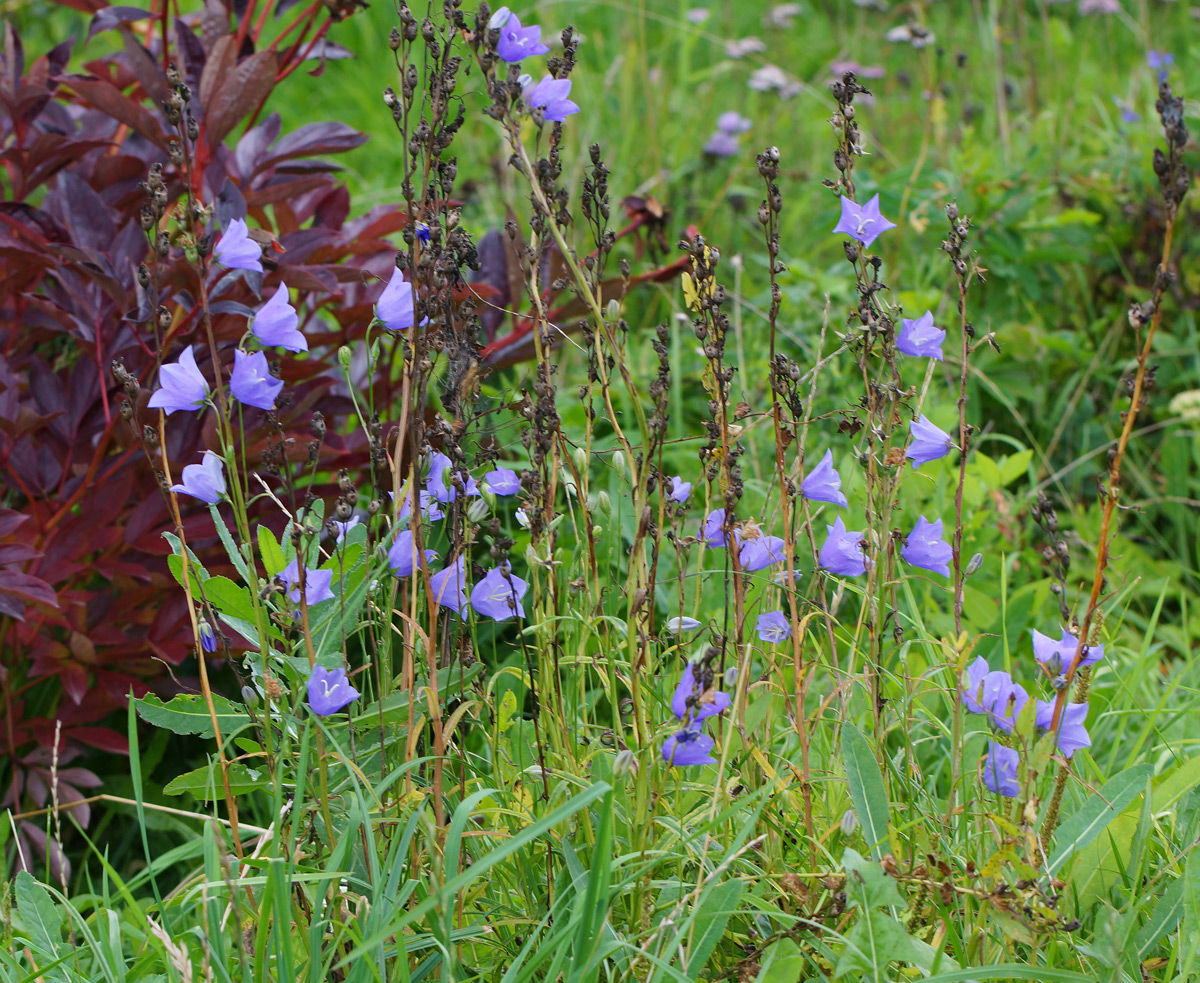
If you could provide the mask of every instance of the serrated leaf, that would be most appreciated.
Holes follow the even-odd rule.
[[[872,854],[880,858],[890,851],[888,835],[889,805],[878,763],[864,735],[853,724],[847,723],[842,727],[841,746],[843,762],[846,770],[850,795],[867,844]]]
[[[144,697],[133,701],[139,716],[149,723],[182,735],[196,735],[209,738],[214,737],[212,717],[203,696],[196,694],[179,694],[165,704],[152,693]],[[217,722],[223,738],[227,739],[232,733],[249,724],[250,720],[243,707],[216,694],[211,694]]]

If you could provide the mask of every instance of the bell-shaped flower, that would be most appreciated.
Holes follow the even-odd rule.
[[[270,374],[268,360],[262,352],[246,353],[239,349],[235,351],[235,362],[230,381],[230,389],[233,395],[239,402],[265,410],[274,410],[276,398],[284,386],[283,381],[275,378]]]
[[[979,704],[983,712],[987,714],[992,725],[1004,732],[1010,732],[1029,698],[1023,686],[1013,681],[1009,673],[997,670],[989,672],[984,678],[979,691],[980,695]]]
[[[529,584],[509,571],[506,564],[501,567],[496,567],[491,570],[473,587],[470,598],[471,606],[479,615],[489,617],[497,621],[508,621],[515,613],[517,617],[524,617],[525,613],[521,600],[527,591]]]
[[[570,79],[556,79],[548,74],[537,84],[527,86],[524,93],[525,100],[530,109],[542,107],[545,120],[563,122],[567,116],[580,112],[580,107],[569,99],[572,84]]]
[[[211,625],[207,620],[202,618],[198,624],[198,633],[203,651],[210,653],[217,651],[218,647],[218,638]]]
[[[801,493],[809,500],[825,502],[843,507],[848,505],[847,499],[841,491],[841,482],[840,475],[834,467],[831,450],[827,450],[820,461],[806,476],[801,486]]]
[[[520,479],[515,471],[507,468],[499,467],[484,475],[482,479],[485,489],[498,496],[510,496],[519,492],[521,487]]]
[[[203,405],[208,396],[207,382],[198,367],[191,346],[182,350],[177,364],[163,364],[160,369],[160,388],[152,394],[148,403],[150,408],[161,408],[168,416],[176,411],[194,411]]]
[[[1044,666],[1046,671],[1053,678],[1065,672],[1074,658],[1079,645],[1079,638],[1066,629],[1061,628],[1062,636],[1058,641],[1034,629],[1032,632],[1034,653],[1037,660]],[[1083,656],[1077,668],[1094,665],[1102,659],[1104,654],[1104,645],[1085,646]]]
[[[981,657],[977,657],[964,674],[964,678],[960,683],[960,694],[962,702],[969,712],[980,714],[987,712],[982,704],[983,696],[982,691],[983,683],[991,670],[986,660]]]
[[[333,569],[314,569],[305,564],[304,585],[306,606],[311,607],[335,596],[331,589]],[[288,599],[294,604],[300,604],[299,568],[297,559],[293,559],[277,576],[283,581]]]
[[[933,321],[933,314],[927,310],[924,315],[916,319],[902,319],[902,328],[896,340],[896,346],[899,351],[910,356],[934,358],[939,361],[943,360],[942,345],[946,336],[946,331],[935,327]]]
[[[253,317],[250,323],[250,329],[255,338],[265,347],[281,347],[292,352],[308,351],[307,339],[298,327],[299,321],[297,310],[290,305],[287,286],[281,284],[273,295]]]
[[[1070,703],[1064,706],[1056,737],[1056,746],[1069,759],[1076,750],[1092,746],[1090,736],[1085,726],[1088,709],[1088,702]],[[1036,726],[1044,732],[1049,731],[1052,725],[1055,701],[1037,700]]]
[[[779,644],[791,637],[792,629],[790,621],[782,611],[773,611],[759,615],[756,624],[756,629],[760,639],[769,644]]]
[[[764,535],[756,538],[746,538],[741,541],[739,552],[739,563],[744,572],[756,572],[776,563],[784,562],[785,556],[785,541],[780,537]]]
[[[432,575],[430,581],[432,600],[442,607],[449,608],[461,614],[461,610],[468,602],[465,590],[466,575],[465,570],[465,557],[459,556],[455,561],[442,570]]]
[[[727,544],[724,528],[725,516],[725,509],[719,508],[709,513],[702,526],[701,536],[710,548],[724,548]],[[732,530],[732,534],[735,544],[740,543],[740,537],[736,530]]]
[[[449,457],[441,452],[433,452],[430,461],[430,470],[425,484],[430,495],[440,503],[454,502],[458,496],[458,488],[455,481],[456,472]],[[464,485],[464,491],[467,496],[478,496],[479,491],[474,478],[467,474]],[[462,476],[458,474],[460,481]]]
[[[261,247],[249,236],[249,232],[245,219],[233,219],[215,246],[214,255],[216,261],[228,268],[259,272],[263,272],[261,261]]]
[[[712,737],[704,733],[700,723],[684,728],[667,738],[662,747],[662,755],[665,762],[672,766],[691,766],[717,763],[712,753],[716,741]]]
[[[336,532],[335,542],[339,544],[343,542],[347,534],[356,526],[360,524],[361,520],[359,516],[355,515],[345,522],[334,519],[330,520]]]
[[[682,504],[688,501],[693,489],[693,484],[682,480],[680,476],[674,476],[669,479],[668,499],[672,502],[678,504]]]
[[[388,552],[389,566],[393,575],[402,579],[412,575],[417,565],[418,554],[411,529],[402,529],[397,535],[394,542]],[[437,553],[433,550],[427,548],[424,552],[426,562],[430,562],[437,557]]]
[[[982,777],[984,785],[991,791],[1005,797],[1015,798],[1020,792],[1018,781],[1019,755],[1015,750],[990,741],[988,753],[982,763]]]
[[[337,713],[361,695],[348,680],[345,670],[340,667],[330,671],[318,665],[313,667],[306,687],[310,707],[315,714],[325,716]]]
[[[878,193],[864,205],[860,205],[845,196],[841,196],[841,218],[831,232],[847,234],[862,243],[864,247],[869,247],[883,232],[896,227],[894,223],[881,216]]]
[[[694,618],[677,616],[668,619],[664,626],[666,633],[672,635],[676,635],[695,630],[702,626],[702,622]]]
[[[224,462],[220,456],[211,450],[206,450],[201,463],[184,466],[182,474],[182,483],[171,486],[171,491],[189,495],[210,504],[216,504],[227,491],[223,470]]]
[[[950,435],[933,424],[922,414],[918,420],[911,421],[910,430],[912,440],[905,455],[913,462],[914,469],[920,465],[944,457],[953,445]]]
[[[953,557],[952,547],[942,538],[943,522],[940,518],[931,524],[922,514],[901,547],[901,556],[908,564],[949,577],[950,573],[950,562]]]
[[[510,63],[517,63],[525,58],[547,54],[550,48],[541,42],[541,27],[536,25],[523,27],[516,13],[510,13],[499,28],[500,33],[496,50],[498,56],[504,61]]]
[[[412,285],[405,280],[403,272],[398,268],[394,268],[390,280],[378,300],[376,306],[376,317],[389,331],[402,331],[411,328],[415,322],[414,298]]]
[[[859,576],[865,573],[867,568],[866,556],[859,545],[863,538],[863,532],[848,532],[840,516],[835,519],[833,526],[827,526],[828,536],[819,553],[819,560],[821,568],[842,576]]]
[[[697,678],[695,663],[690,662],[685,665],[683,673],[671,700],[671,708],[676,718],[687,723],[696,723],[721,713],[731,705],[731,698],[728,694],[716,689],[715,681],[711,679],[711,670],[706,673],[709,679]],[[702,688],[706,682],[708,688]]]

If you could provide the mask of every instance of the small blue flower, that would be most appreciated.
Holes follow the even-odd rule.
[[[223,233],[214,250],[214,256],[216,261],[229,268],[260,272],[264,272],[261,263],[261,247],[249,237],[249,231],[245,220],[239,218],[231,221],[228,229]]]
[[[1065,672],[1070,665],[1079,646],[1079,637],[1062,628],[1062,636],[1058,641],[1034,629],[1032,633],[1035,658],[1044,666],[1046,671],[1053,678]],[[1085,646],[1083,656],[1077,668],[1094,665],[1104,657],[1104,645]]]
[[[773,564],[783,562],[785,558],[785,544],[782,538],[774,536],[761,536],[757,538],[747,538],[742,540],[739,550],[739,562],[743,571],[750,573],[759,571]]]
[[[305,599],[307,607],[312,607],[335,596],[331,588],[333,573],[333,569],[314,569],[305,564]],[[300,604],[299,570],[297,558],[293,558],[291,562],[278,574],[278,578],[283,581],[288,599],[294,604]]]
[[[692,766],[718,763],[711,753],[716,741],[704,733],[700,724],[695,724],[679,731],[666,739],[662,747],[662,755],[667,764],[673,766]]]
[[[449,608],[461,614],[461,610],[468,602],[465,590],[465,558],[460,555],[456,561],[432,576],[430,580],[433,601],[442,607]]]
[[[878,193],[864,205],[860,205],[845,196],[841,196],[841,219],[831,232],[847,234],[862,243],[864,247],[868,247],[884,232],[897,226],[881,215]]]
[[[701,534],[708,547],[716,549],[723,548],[727,545],[724,529],[725,511],[722,507],[709,513],[703,524]],[[735,544],[739,542],[739,537],[736,531],[732,532]]]
[[[415,221],[415,233],[418,240],[424,244],[428,244],[432,238],[432,233],[429,225],[423,221]]]
[[[942,537],[943,523],[940,518],[931,523],[921,514],[915,526],[901,547],[901,556],[908,564],[949,577],[950,573],[950,562],[953,557],[953,549]]]
[[[318,665],[313,668],[307,684],[308,701],[313,713],[322,716],[327,716],[338,712],[361,695],[348,680],[345,670],[340,668],[330,671]]]
[[[499,467],[484,475],[482,479],[485,488],[498,496],[510,496],[520,491],[521,486],[519,477],[514,470]]]
[[[989,742],[989,751],[983,762],[982,774],[984,785],[993,792],[1006,797],[1015,798],[1020,792],[1018,781],[1019,755],[1015,750],[993,742]]]
[[[1088,702],[1067,704],[1064,708],[1056,738],[1056,746],[1069,759],[1076,750],[1092,746],[1090,736],[1084,726],[1088,711]],[[1055,701],[1047,701],[1037,700],[1036,725],[1043,731],[1049,731],[1052,723]]]
[[[899,351],[910,356],[934,358],[939,361],[943,360],[942,345],[946,336],[946,331],[935,327],[933,321],[933,314],[927,310],[924,315],[916,319],[902,319],[902,328],[896,340],[896,346]]]
[[[262,352],[246,353],[238,349],[235,353],[235,362],[230,381],[230,389],[234,397],[243,404],[266,410],[274,409],[276,400],[284,384],[282,380],[276,379],[270,374],[267,358]]]
[[[953,445],[950,435],[933,424],[922,414],[918,420],[912,421],[910,428],[912,439],[905,455],[913,462],[914,469],[920,465],[944,457]]]
[[[287,286],[281,284],[272,297],[252,318],[250,326],[254,337],[265,347],[282,347],[291,352],[309,351],[306,337],[298,328],[299,319],[296,309],[290,305]]]
[[[842,576],[860,576],[866,572],[867,564],[866,557],[859,545],[863,537],[863,532],[848,532],[840,515],[831,526],[827,526],[828,536],[820,551],[819,560],[821,568]]]
[[[411,529],[403,529],[397,535],[395,541],[389,550],[388,555],[389,566],[393,575],[399,578],[405,578],[412,575],[416,567],[417,559],[417,554]],[[434,550],[426,549],[424,552],[426,563],[438,557]]]
[[[670,501],[677,504],[682,504],[687,502],[692,492],[693,488],[692,483],[683,481],[680,476],[675,476],[670,479],[670,489],[668,495]]]
[[[721,713],[731,705],[731,696],[715,688],[716,684],[712,679],[697,679],[695,663],[689,662],[685,666],[679,683],[672,697],[671,708],[677,719],[691,723],[699,722]],[[708,689],[701,690],[701,686],[708,681]]]
[[[508,12],[507,16],[502,16],[502,11],[508,11],[503,7],[491,18],[490,27],[499,27],[500,35],[497,44],[497,54],[504,62],[517,63],[525,58],[547,54],[550,49],[541,42],[541,27],[536,25],[524,27],[515,13]]]
[[[546,121],[563,122],[567,116],[580,112],[580,107],[569,99],[572,84],[570,79],[556,79],[548,74],[537,84],[526,86],[524,94],[526,103],[531,109],[541,107]]]
[[[217,651],[218,645],[218,639],[211,625],[207,620],[202,618],[199,622],[198,627],[200,640],[203,651],[210,653]]]
[[[179,410],[192,412],[198,409],[208,397],[208,387],[204,377],[198,368],[191,346],[182,351],[177,363],[162,365],[159,373],[161,387],[151,395],[148,405],[152,408],[162,408],[168,416]]]
[[[847,499],[841,491],[841,479],[832,462],[832,451],[827,450],[821,460],[806,476],[801,486],[801,492],[808,500],[825,502],[843,507],[848,505]]]
[[[505,566],[493,568],[473,587],[470,598],[471,607],[479,614],[491,618],[496,621],[505,621],[511,619],[514,614],[522,619],[526,615],[521,601],[528,589],[527,582],[508,571]]]
[[[185,466],[182,473],[182,483],[174,485],[169,490],[189,495],[210,504],[216,504],[227,489],[223,472],[224,462],[220,456],[211,450],[206,450],[201,464],[194,464]]]
[[[788,639],[792,633],[792,627],[789,620],[782,611],[774,611],[761,614],[757,620],[756,629],[760,639],[769,644],[778,644]]]
[[[394,268],[390,280],[378,300],[376,306],[376,317],[389,331],[402,331],[411,328],[415,322],[413,290],[412,285],[405,280],[403,272],[398,268]]]

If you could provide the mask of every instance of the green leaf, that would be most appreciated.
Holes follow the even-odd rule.
[[[180,775],[164,787],[164,794],[175,795],[189,794],[206,801],[224,798],[224,786],[219,763],[211,763]],[[249,768],[239,763],[229,766],[229,784],[231,793],[237,795],[265,787],[269,782],[269,772]]]
[[[220,539],[231,562],[244,580],[249,581],[249,569],[245,558],[241,553],[233,539],[226,524],[219,511],[216,504],[209,504],[209,510]]]
[[[384,723],[397,724],[407,722],[409,715],[409,693],[402,690],[392,694],[380,702],[372,703],[354,715],[354,723],[377,723],[382,709]],[[462,690],[477,676],[483,671],[483,663],[477,662],[465,669],[461,665],[448,667],[439,670],[437,676],[438,693],[443,699]],[[419,708],[423,707],[426,699],[421,690],[423,683],[418,683],[414,690]]]
[[[1188,855],[1183,876],[1183,923],[1180,936],[1180,946],[1179,979],[1191,979],[1200,943],[1200,860],[1195,850]]]
[[[226,614],[244,621],[253,622],[254,612],[249,590],[226,577],[217,575],[212,577],[205,582],[203,590],[205,596],[219,614]]]
[[[756,983],[797,983],[800,979],[807,960],[799,946],[792,939],[783,938],[766,950]]]
[[[846,873],[846,888],[847,899],[851,906],[857,906],[866,909],[885,906],[902,906],[904,902],[897,888],[896,882],[884,872],[876,861],[866,859],[852,849],[847,848],[843,854],[842,863]]]
[[[841,744],[842,756],[847,775],[850,795],[867,844],[874,856],[882,858],[890,849],[888,834],[889,806],[879,766],[864,735],[853,724],[845,723],[842,729]]]
[[[198,694],[179,694],[165,704],[153,693],[132,702],[136,705],[138,715],[149,723],[182,735],[196,735],[208,738],[214,737],[212,718],[204,698]],[[214,693],[212,699],[222,737],[226,739],[234,732],[251,723],[244,708]]]
[[[1056,848],[1048,863],[1047,872],[1052,875],[1062,868],[1072,854],[1091,843],[1119,813],[1143,791],[1147,781],[1153,773],[1153,765],[1144,763],[1120,772],[1086,800],[1079,810],[1062,823],[1055,836]]]
[[[15,893],[18,911],[32,947],[44,956],[57,959],[62,942],[62,914],[57,906],[38,881],[28,871],[20,870],[15,879]],[[64,974],[60,968],[56,973],[56,978],[62,979]]]
[[[914,955],[910,938],[902,925],[890,915],[880,911],[867,909],[861,914],[846,938],[846,945],[835,969],[835,979],[852,972],[858,972],[866,978],[883,983],[887,978],[887,966],[894,961],[912,959]]]
[[[698,979],[710,956],[723,935],[731,917],[735,912],[744,888],[743,882],[737,878],[721,882],[704,894],[699,903],[699,907],[694,921],[692,935],[695,941],[688,953],[686,969],[690,977]]]
[[[1159,899],[1147,921],[1139,932],[1137,938],[1137,956],[1140,962],[1145,960],[1159,940],[1174,930],[1181,920],[1184,910],[1184,892],[1186,877],[1182,876],[1173,879]]]
[[[510,727],[518,708],[517,697],[512,689],[506,689],[501,697],[497,715],[497,729],[502,733]]]
[[[261,524],[256,528],[260,554],[268,577],[273,577],[280,573],[287,564],[283,552],[273,534],[265,524]]]

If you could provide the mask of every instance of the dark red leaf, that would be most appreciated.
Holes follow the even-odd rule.
[[[127,6],[109,6],[100,9],[92,19],[87,36],[88,41],[99,32],[113,29],[125,24],[145,19],[154,15],[149,9]],[[87,9],[81,6],[76,9]]]
[[[68,77],[62,80],[84,100],[97,109],[126,125],[163,150],[167,150],[167,142],[156,118],[142,106],[128,98],[108,82]]]
[[[205,121],[209,143],[214,150],[235,127],[255,108],[265,99],[275,84],[276,58],[274,51],[266,50],[257,53],[242,61],[233,71],[222,78],[220,85],[204,105]]]

